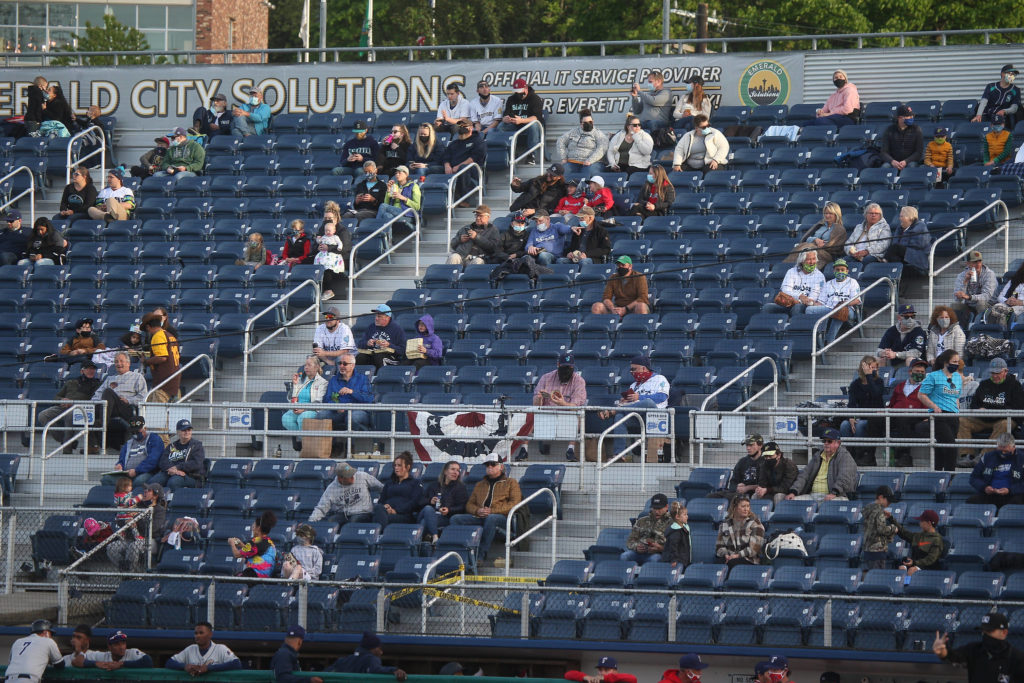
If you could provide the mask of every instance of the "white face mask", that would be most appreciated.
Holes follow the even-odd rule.
[[[545,232],[549,229],[550,225],[551,224],[545,224],[537,223],[537,228],[538,232]]]
[[[936,319],[937,324],[941,329],[945,329],[949,327],[950,323],[950,319],[947,317],[941,317]]]

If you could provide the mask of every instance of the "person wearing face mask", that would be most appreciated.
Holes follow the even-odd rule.
[[[264,135],[270,127],[271,119],[271,109],[263,100],[263,94],[261,90],[255,87],[248,90],[249,98],[244,104],[233,107],[231,114],[232,118],[230,129],[232,134],[243,137],[254,135]]]
[[[601,302],[596,302],[592,305],[591,312],[595,314],[616,315],[623,317],[630,313],[637,313],[646,314],[650,312],[647,276],[641,273],[634,273],[632,266],[632,259],[624,254],[616,259],[616,273],[607,280]]]
[[[897,170],[919,165],[923,157],[923,134],[921,128],[914,123],[914,114],[910,106],[900,105],[897,109],[895,121],[887,129],[883,135],[880,147],[880,155],[884,163]]]
[[[693,120],[694,129],[681,137],[674,150],[672,163],[674,171],[691,170],[698,170],[702,171],[715,170],[727,164],[731,145],[721,131],[710,126],[708,119],[704,114],[697,114]]]
[[[767,683],[791,683],[789,676],[790,672],[787,658],[782,655],[773,655],[765,664],[765,676]]]
[[[75,130],[75,126],[70,106],[66,98],[60,85],[56,83],[49,83],[47,88],[48,98],[43,116],[43,122],[49,121],[61,124],[65,132],[69,135]],[[55,129],[60,131],[60,126]]]
[[[629,173],[643,172],[650,164],[654,143],[650,133],[642,129],[640,119],[635,116],[628,116],[622,130],[616,133],[609,143],[607,155],[607,167],[609,171]]]
[[[962,392],[963,377],[960,371],[960,355],[954,350],[948,349],[937,357],[933,364],[933,371],[926,375],[919,392],[919,399],[926,409],[936,414],[952,414],[950,418],[934,418],[934,432],[936,442],[940,444],[955,444],[958,427],[959,400]],[[935,470],[953,471],[956,465],[957,450],[955,445],[951,447],[935,447]],[[929,420],[914,425],[917,435],[926,439],[931,438]]]
[[[924,221],[920,219],[917,209],[911,206],[906,206],[901,208],[899,216],[899,222],[889,244],[884,253],[884,260],[889,263],[904,262],[904,277],[912,274],[921,277],[926,276],[928,272],[928,253],[931,243],[931,237],[927,226]]]
[[[162,159],[159,171],[155,172],[154,176],[173,175],[176,179],[184,177],[193,177],[202,170],[205,164],[205,150],[198,142],[188,139],[187,133],[184,128],[178,127],[170,135],[170,147]]]
[[[902,304],[899,309],[896,324],[887,329],[880,341],[875,356],[880,360],[887,360],[892,365],[911,364],[913,360],[924,356],[926,349],[926,335],[916,319],[916,308],[911,304]]]
[[[994,439],[1008,432],[1012,433],[1019,421],[1005,418],[1005,412],[1010,411],[1024,410],[1024,388],[1014,375],[1009,373],[1006,361],[1001,358],[995,358],[989,363],[988,378],[981,381],[971,399],[970,410],[991,410],[993,417],[988,419],[976,416],[964,416],[959,419],[958,440],[971,440],[977,432],[990,432],[989,439]],[[962,459],[972,460],[977,453],[977,449],[961,448],[960,453]]]
[[[375,137],[368,133],[368,127],[365,121],[359,120],[353,124],[352,132],[353,136],[344,142],[340,156],[341,163],[331,171],[332,175],[340,175],[357,176],[360,168],[365,169],[366,162],[376,160],[380,150],[379,144]],[[376,163],[373,164],[376,170]]]
[[[637,683],[637,677],[631,674],[618,673],[617,662],[613,657],[607,656],[603,656],[598,662],[597,667],[598,675],[588,675],[581,671],[574,670],[568,671],[563,675],[566,680],[576,681],[580,683]]]
[[[509,226],[501,235],[494,255],[487,260],[492,263],[503,263],[508,260],[522,257],[526,252],[526,245],[532,233],[528,226],[528,220],[523,213],[515,213]]]
[[[691,653],[682,656],[679,661],[679,667],[664,671],[659,683],[700,683],[702,670],[709,666],[702,661],[699,655]]]
[[[469,118],[473,124],[475,130],[485,137],[501,123],[504,109],[504,103],[500,97],[492,95],[490,84],[487,80],[480,80],[477,85],[478,98],[471,102]]]
[[[1024,669],[1024,652],[1011,645],[1007,640],[1009,633],[1009,622],[1004,613],[992,612],[984,615],[981,620],[980,629],[983,635],[981,640],[964,644],[954,649],[948,648],[948,635],[937,632],[933,647],[933,653],[942,660],[952,664],[966,667],[968,675],[968,683],[989,683],[997,681],[1015,681]]]
[[[592,207],[598,216],[612,215],[614,208],[614,198],[611,189],[605,186],[605,182],[602,176],[592,176],[588,182],[589,196],[587,202],[587,206]]]
[[[958,323],[957,315],[949,306],[937,305],[932,313],[927,330],[927,344],[925,358],[930,362],[934,362],[935,358],[947,349],[953,349],[959,354],[963,352],[966,341],[966,336],[962,328]]]
[[[882,210],[879,204],[872,202],[864,207],[864,220],[856,226],[845,247],[846,256],[860,262],[865,265],[872,262],[882,260],[891,240],[891,228],[883,216]]]
[[[407,150],[407,158],[408,164],[413,173],[417,175],[424,175],[440,173],[444,171],[443,160],[443,146],[438,142],[433,126],[428,123],[422,123],[418,129],[416,138]]]
[[[653,70],[648,73],[644,86],[634,82],[630,93],[632,98],[631,111],[643,115],[642,123],[645,130],[652,131],[671,125],[672,101],[672,91],[664,87],[664,76],[662,72],[657,70]]]
[[[540,129],[535,125],[528,125],[536,121],[544,125],[543,101],[525,79],[517,78],[512,85],[514,92],[506,100],[502,119],[501,130],[512,132],[525,128],[525,132],[519,137],[525,137],[525,149],[531,149],[540,142]],[[525,163],[535,164],[535,153],[531,152]],[[513,149],[514,158],[525,151],[521,146],[518,151]]]
[[[487,148],[483,136],[475,131],[471,122],[467,118],[459,119],[457,130],[457,136],[451,140],[442,155],[442,162],[444,166],[444,172],[449,175],[456,173],[462,168],[471,164],[476,164],[481,168],[485,168],[487,153]],[[459,176],[456,180],[455,196],[464,196],[476,187],[476,174],[472,170]],[[469,202],[465,200],[457,205],[462,208],[466,208],[470,206]]]
[[[251,266],[255,270],[264,265],[270,265],[273,260],[273,256],[269,249],[267,249],[261,233],[255,232],[251,232],[248,236],[246,245],[241,259],[236,260],[236,265],[246,265]]]
[[[798,468],[792,460],[785,457],[783,451],[775,441],[764,443],[762,452],[757,485],[754,491],[753,498],[770,499],[776,504],[788,494],[798,475]]]
[[[557,262],[561,263],[604,263],[611,252],[611,243],[609,235],[605,227],[597,223],[595,211],[591,207],[585,206],[578,210],[577,217],[581,225],[572,228],[573,236],[569,241],[566,256]]]
[[[677,131],[693,129],[693,117],[698,114],[702,114],[709,119],[712,111],[712,104],[710,99],[705,93],[703,88],[705,81],[699,74],[694,74],[684,81],[685,94],[678,99],[673,115],[675,120],[674,127]]]
[[[290,268],[297,264],[311,262],[313,258],[312,254],[310,237],[306,234],[304,223],[301,219],[294,219],[289,226],[288,236],[282,248],[278,263],[286,265]]]
[[[363,176],[355,185],[353,192],[353,200],[350,209],[345,213],[345,218],[357,218],[361,220],[367,218],[376,218],[380,207],[386,199],[388,188],[386,184],[378,179],[376,162],[368,160],[362,163]]]
[[[1003,114],[993,114],[991,119],[992,127],[986,134],[983,145],[983,163],[987,166],[997,167],[1008,161],[1014,150],[1014,142],[1011,131],[1011,126],[1007,123],[1008,119]]]
[[[709,493],[707,497],[714,498],[725,498],[731,500],[738,495],[752,497],[756,489],[762,459],[763,437],[759,434],[749,434],[744,441],[746,453],[735,465],[726,488],[721,490]]]
[[[165,447],[164,442],[157,433],[146,429],[144,417],[140,415],[129,419],[128,439],[121,447],[118,460],[113,469],[117,472],[125,472],[133,481],[133,486],[139,486],[147,482],[159,469],[159,461]],[[124,475],[106,474],[100,479],[103,485],[113,485]]]
[[[869,355],[862,358],[858,370],[858,375],[848,386],[848,409],[879,409],[885,407],[883,398],[885,390],[882,378],[878,374],[878,360],[874,357]],[[883,437],[885,433],[884,420],[878,417],[862,419],[851,417],[841,423],[840,433],[843,438],[853,437],[874,439]],[[876,466],[875,446],[857,446],[849,448],[854,460],[859,466]]]
[[[544,266],[549,266],[565,254],[565,237],[572,233],[572,227],[562,222],[552,223],[550,216],[546,210],[540,209],[534,214],[535,226],[531,232],[526,245],[526,253],[535,258],[538,263]]]
[[[406,164],[409,154],[411,143],[409,132],[406,126],[401,124],[396,124],[391,127],[390,132],[381,142],[377,158],[378,169],[381,174],[390,176],[394,174],[395,170],[400,167],[406,167],[408,176],[408,168]]]
[[[211,137],[218,135],[231,135],[232,113],[227,107],[227,97],[219,92],[213,97],[208,106],[199,106],[192,115],[193,127],[200,135]]]
[[[480,204],[474,211],[474,222],[460,229],[453,237],[449,245],[451,250],[446,263],[454,265],[482,264],[488,262],[497,260],[497,252],[499,241],[499,235],[496,227],[490,222],[491,210],[487,205]],[[525,227],[525,219],[520,223]]]
[[[958,275],[954,287],[952,308],[965,326],[969,323],[973,314],[982,315],[987,311],[995,293],[998,282],[995,273],[983,263],[981,251],[971,250],[966,257],[966,268]]]
[[[833,265],[834,278],[826,282],[819,296],[822,305],[809,306],[805,309],[806,313],[821,315],[834,311],[824,336],[826,344],[833,342],[838,336],[844,324],[854,322],[858,319],[859,311],[856,307],[861,304],[860,295],[860,287],[857,280],[849,277],[849,269],[845,259],[837,259]],[[846,303],[850,304],[847,308],[841,309],[836,308]]]
[[[441,102],[434,125],[438,132],[448,132],[454,135],[458,135],[458,127],[460,119],[468,119],[471,113],[469,103],[463,95],[457,83],[449,83],[445,89],[446,99]]]
[[[764,305],[763,311],[770,313],[788,313],[792,315],[804,313],[807,308],[821,305],[822,291],[826,283],[824,276],[817,266],[817,252],[812,249],[807,249],[798,256],[796,265],[787,270],[780,288],[780,293],[773,302]]]
[[[608,136],[596,128],[591,110],[584,107],[579,113],[580,125],[569,130],[557,139],[557,154],[565,168],[571,173],[581,173],[591,176],[602,172],[603,166],[602,161],[607,153],[608,145]]]
[[[919,391],[929,369],[928,363],[921,357],[911,363],[908,379],[896,383],[890,396],[888,407],[892,410],[922,410],[926,409],[919,397]],[[919,417],[894,417],[890,420],[890,434],[894,437],[900,439],[916,438],[915,426],[926,419]],[[895,451],[895,467],[912,467],[913,463],[910,448],[905,446],[896,446]]]
[[[666,409],[671,388],[669,381],[663,374],[653,372],[650,359],[645,356],[637,356],[630,360],[630,374],[634,380],[615,402],[618,412],[626,413],[635,408]],[[628,433],[634,433],[639,428],[634,421],[617,425],[612,432],[617,435],[614,444],[614,452],[621,452],[626,446],[624,436]],[[597,417],[607,428],[615,418],[617,410],[603,410],[598,412]],[[651,448],[649,443],[647,455],[648,461],[656,461],[656,449]],[[595,430],[588,426],[587,433],[599,432],[603,429]]]
[[[941,127],[935,130],[932,140],[926,145],[924,157],[924,164],[937,170],[936,184],[943,183],[954,173],[954,154],[952,146],[948,140],[948,129]]]
[[[1021,94],[1019,88],[1014,84],[1019,72],[1012,64],[1006,64],[1001,68],[1000,80],[986,85],[981,96],[978,101],[977,111],[972,119],[973,122],[980,122],[984,120],[990,120],[993,115],[998,114],[1009,117],[1012,119],[1018,114],[1021,101]]]
[[[662,215],[667,215],[676,197],[675,188],[668,179],[664,168],[659,164],[655,164],[648,167],[645,183],[640,189],[638,196],[632,207],[631,213],[645,218],[649,216]]]
[[[62,360],[67,360],[79,356],[79,360],[90,357],[96,352],[106,348],[105,344],[93,334],[93,320],[89,318],[80,318],[75,325],[75,333],[61,348],[58,353]]]
[[[166,136],[162,136],[154,138],[155,146],[143,154],[139,157],[139,165],[131,166],[130,173],[132,177],[144,178],[149,177],[154,173],[159,170],[162,160],[170,146],[170,138]],[[91,203],[86,206],[91,206]]]
[[[528,217],[539,209],[546,209],[549,213],[554,211],[560,199],[568,194],[564,178],[565,170],[561,163],[552,163],[544,174],[524,182],[518,177],[513,178],[510,186],[513,191],[519,193],[510,206],[511,211],[523,210]]]
[[[586,384],[580,373],[576,372],[574,356],[571,350],[558,357],[556,369],[542,375],[536,386],[533,398],[533,405],[547,407],[577,407],[587,405],[587,395]],[[566,452],[566,460],[575,461],[576,457],[574,444],[570,443]]]
[[[967,503],[995,505],[998,509],[1007,504],[1024,504],[1024,451],[1016,448],[1013,435],[1003,431],[996,439],[996,448],[982,455],[977,461],[971,474],[970,484],[978,492],[967,499]]]
[[[846,72],[839,68],[833,74],[832,80],[836,90],[827,100],[824,106],[816,111],[816,118],[802,122],[800,126],[823,125],[828,125],[840,128],[845,125],[856,123],[859,118],[860,103],[858,90],[855,85],[849,82]]]
[[[822,447],[811,456],[807,464],[800,472],[785,498],[789,500],[797,499],[823,501],[838,499],[847,500],[854,497],[859,478],[856,462],[841,441],[840,430],[830,428],[825,430],[821,437]]]
[[[987,321],[997,323],[1008,329],[1013,322],[1024,322],[1024,262],[1011,276],[995,298],[994,302],[986,316]]]

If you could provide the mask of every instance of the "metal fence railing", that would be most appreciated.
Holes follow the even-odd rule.
[[[1010,214],[1007,206],[1002,200],[996,200],[965,220],[957,227],[947,232],[932,243],[929,252],[928,301],[928,316],[934,309],[934,290],[936,278],[944,271],[958,264],[962,264],[962,259],[968,255],[970,251],[979,249],[983,244],[1002,235],[1003,239],[1003,272],[1009,269]],[[937,268],[935,264],[936,250],[942,242],[964,236],[974,221],[985,218],[997,211],[1001,214],[1001,218],[997,219],[995,228],[985,232],[985,236],[956,255],[945,264]]]

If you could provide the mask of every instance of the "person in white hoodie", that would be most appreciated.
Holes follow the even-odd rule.
[[[608,145],[608,136],[596,128],[590,108],[579,111],[580,126],[569,130],[557,139],[557,154],[567,171],[574,173],[585,173],[588,177],[603,172],[603,166],[602,161],[607,153]]]
[[[694,129],[681,137],[675,148],[673,156],[673,171],[692,170],[715,170],[727,164],[730,150],[729,142],[721,131],[710,126],[707,116],[703,114],[698,114],[693,117]]]
[[[788,313],[792,315],[803,314],[808,306],[822,305],[821,298],[825,283],[824,275],[817,268],[817,252],[813,249],[804,250],[798,257],[796,265],[786,272],[781,287],[781,292],[795,299],[796,303],[789,308],[773,302],[765,305],[764,312],[773,313]]]

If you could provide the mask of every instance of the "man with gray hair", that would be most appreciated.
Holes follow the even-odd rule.
[[[145,398],[148,393],[148,387],[144,376],[140,372],[131,370],[129,355],[119,351],[114,358],[114,371],[108,373],[103,382],[92,396],[92,400],[107,400],[106,422],[108,447],[119,450],[124,443],[131,418],[137,413],[138,406]],[[103,424],[102,415],[96,415],[96,426],[100,428]]]
[[[1011,434],[1003,432],[996,440],[996,449],[982,455],[973,469],[970,479],[970,485],[979,492],[968,499],[967,503],[993,504],[998,508],[1007,504],[1024,504],[1024,452],[1016,448],[1014,438]]]
[[[964,269],[957,277],[954,287],[952,308],[956,313],[966,331],[973,313],[982,314],[988,309],[995,293],[998,282],[996,274],[983,263],[983,257],[980,251],[974,249],[968,253]]]
[[[373,502],[370,491],[381,491],[384,485],[373,476],[361,470],[357,470],[350,463],[340,463],[335,470],[336,478],[328,486],[308,519],[309,522],[316,522],[328,518],[342,526],[350,522],[371,522],[373,517]]]

